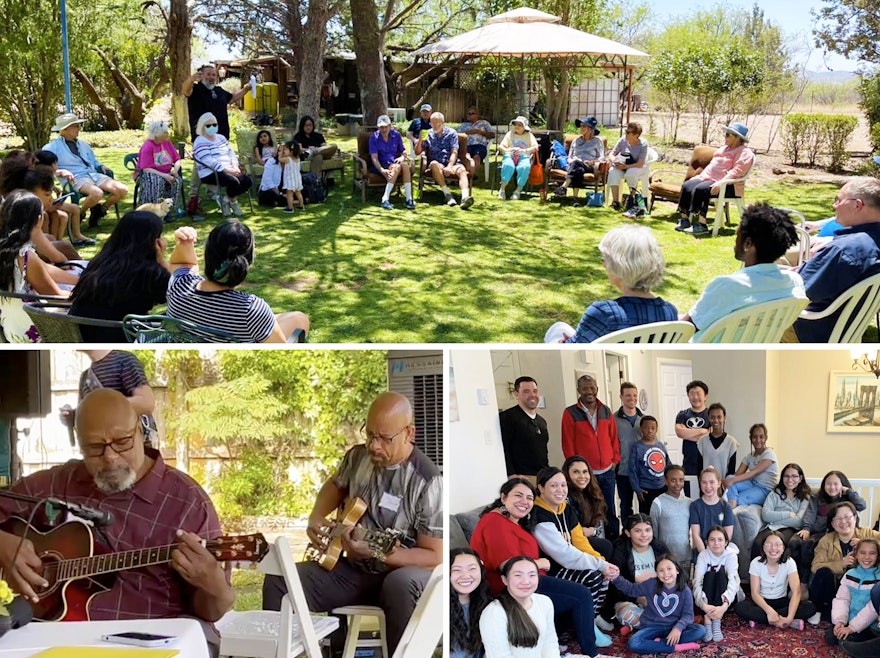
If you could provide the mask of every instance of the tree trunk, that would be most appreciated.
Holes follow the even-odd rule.
[[[375,0],[351,0],[351,13],[356,61],[361,98],[361,105],[364,116],[364,125],[374,125],[378,116],[387,112],[387,91],[382,54],[384,42],[384,35],[378,27],[379,23]]]
[[[120,91],[118,101],[121,112],[121,124],[128,128],[140,128],[144,122],[145,110],[145,96],[110,57],[98,47],[93,49],[98,54],[114,83]]]
[[[89,99],[99,110],[107,122],[108,129],[113,130],[120,130],[121,127],[118,114],[115,108],[107,102],[103,98],[90,79],[83,71],[75,67],[70,70],[80,83]]]
[[[306,25],[301,29],[302,39],[302,49],[299,73],[299,89],[298,120],[307,115],[313,117],[317,122],[319,114],[321,89],[325,75],[323,64],[326,40],[326,27],[330,17],[330,11],[327,0],[309,0]]]
[[[171,70],[170,74],[172,95],[172,133],[174,142],[188,141],[190,137],[187,98],[182,94],[183,83],[190,74],[191,62],[191,43],[193,27],[187,0],[171,0],[168,27],[168,50]]]

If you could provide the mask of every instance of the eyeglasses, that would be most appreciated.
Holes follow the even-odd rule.
[[[359,431],[360,434],[368,445],[374,441],[379,440],[386,444],[391,444],[396,437],[408,429],[412,425],[407,425],[397,432],[388,437],[366,431],[366,425],[364,422]]]
[[[834,518],[834,521],[847,521],[851,520],[855,518],[855,516],[851,514],[847,515],[839,515]]]
[[[125,453],[133,448],[137,431],[137,426],[134,427],[130,435],[122,438],[116,439],[108,443],[92,444],[87,444],[82,447],[81,451],[85,457],[95,458],[99,458],[103,457],[108,446],[117,454]]]
[[[796,473],[794,474],[785,474],[783,475],[783,479],[800,479],[801,475]]]
[[[833,203],[834,206],[838,206],[843,204],[849,201],[855,201],[863,204],[862,200],[858,198],[852,197],[844,197],[836,196]]]

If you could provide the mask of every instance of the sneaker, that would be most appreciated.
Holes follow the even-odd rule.
[[[620,211],[622,207],[620,203],[616,201],[612,202],[611,207],[614,211]]]
[[[789,627],[800,631],[804,631],[804,621],[801,619],[795,619],[790,623]]]
[[[613,624],[600,616],[595,616],[595,623],[601,630],[606,632],[610,632],[614,630],[614,624]]]
[[[676,231],[683,232],[690,228],[691,224],[690,220],[685,218],[680,218],[676,227],[675,228]]]
[[[821,620],[821,613],[817,612],[806,620],[808,623],[815,626],[819,624]]]
[[[690,228],[685,230],[684,232],[693,234],[694,236],[708,234],[709,232],[707,225],[700,222],[696,222],[698,223],[693,224]]]
[[[446,205],[451,207],[457,205],[457,203],[455,199],[452,195],[446,195],[445,200],[446,198]]]
[[[622,217],[629,219],[634,219],[638,216],[635,209],[625,211],[622,215]]]
[[[515,189],[511,196],[511,200],[519,200],[520,198],[520,189],[518,188],[516,189]]]
[[[213,198],[215,202],[220,206],[221,212],[224,217],[230,217],[231,213],[228,200],[225,196],[215,195]]]
[[[229,199],[227,203],[233,214],[237,217],[243,217],[244,213],[237,200]]]
[[[413,199],[412,200],[411,198],[406,200],[405,205],[406,209],[410,210],[414,210],[416,209],[416,205]]]
[[[572,208],[580,208],[582,204],[579,201],[575,200],[571,205]]]
[[[564,186],[560,186],[555,189],[554,194],[556,196],[560,197],[564,197],[566,196],[567,188]]]
[[[107,207],[103,204],[97,204],[91,208],[88,224],[89,228],[93,228],[97,226],[100,219],[104,217],[107,213]]]
[[[284,211],[286,213],[294,213],[296,209],[292,208],[285,208]]]
[[[506,198],[506,192],[504,187],[502,186],[499,190],[498,194],[498,198],[501,200],[505,200]]]
[[[468,196],[468,197],[462,200],[461,207],[463,209],[467,209],[471,207],[474,203],[474,199],[473,196]]]
[[[385,210],[393,210],[393,207],[389,200],[383,200],[381,203],[381,207]]]

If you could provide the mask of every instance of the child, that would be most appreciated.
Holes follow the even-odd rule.
[[[271,134],[265,130],[261,130],[257,135],[254,151],[254,157],[256,164],[261,165],[263,169],[258,196],[258,202],[260,206],[275,207],[286,204],[286,197],[279,192],[282,175],[282,168],[278,161],[278,149],[274,146]]]
[[[855,553],[856,566],[845,573],[832,606],[831,619],[833,626],[826,631],[825,640],[827,644],[834,646],[841,640],[856,642],[874,639],[877,635],[878,628],[878,613],[871,601],[871,590],[880,580],[880,543],[876,539],[868,538],[858,542]]]
[[[690,541],[690,521],[689,510],[692,500],[683,494],[685,479],[684,470],[680,465],[668,465],[665,472],[666,492],[661,494],[653,501],[650,511],[650,516],[659,538],[669,549],[686,574],[691,574],[692,558],[692,551]]]
[[[774,531],[767,536],[762,547],[761,556],[751,561],[749,570],[751,598],[739,602],[736,607],[737,614],[744,619],[753,627],[758,623],[767,624],[782,628],[790,627],[802,631],[804,627],[803,619],[807,619],[811,624],[818,624],[819,616],[814,605],[809,601],[801,601],[801,585],[794,560],[789,558],[789,552],[781,535]]]
[[[641,617],[641,628],[629,639],[628,648],[635,653],[644,654],[669,653],[699,649],[697,642],[703,635],[703,628],[693,623],[693,596],[680,567],[670,555],[663,555],[655,565],[656,576],[635,585],[619,575],[613,582],[618,589],[630,596],[645,597],[647,605]]]
[[[453,549],[450,553],[450,658],[473,658],[482,655],[482,643],[479,627],[479,619],[485,607],[491,600],[482,563],[473,549],[467,548]]]
[[[676,435],[683,440],[682,450],[683,460],[682,466],[685,470],[686,476],[698,476],[701,466],[701,459],[697,446],[697,442],[709,433],[709,425],[708,412],[706,408],[706,399],[708,395],[708,386],[700,380],[693,380],[685,387],[691,407],[678,412],[675,422],[675,429]],[[691,497],[690,482],[686,480],[684,492],[686,496]]]
[[[697,447],[702,460],[703,468],[714,467],[719,474],[723,476],[734,473],[736,466],[736,460],[739,443],[736,439],[725,432],[726,408],[720,403],[713,403],[707,408],[710,429],[710,433],[698,440]]]
[[[700,553],[697,559],[693,583],[695,603],[704,611],[704,626],[705,630],[704,641],[712,641],[719,642],[723,640],[720,623],[722,618],[737,597],[740,588],[739,583],[737,550],[729,545],[729,539],[723,527],[716,525],[710,529],[707,538],[708,548]]]
[[[301,191],[303,187],[300,165],[301,147],[296,141],[291,140],[283,146],[278,160],[283,164],[283,185],[286,194],[287,206],[284,212],[293,213],[295,208],[304,210],[304,203]],[[297,203],[294,207],[294,198],[296,198]]]
[[[641,441],[632,446],[629,462],[630,481],[639,501],[639,511],[643,514],[648,514],[654,499],[662,493],[665,485],[664,480],[664,473],[669,458],[664,444],[656,440],[658,425],[656,417],[645,415],[640,420]]]
[[[721,482],[718,472],[711,467],[702,471],[700,475],[700,483],[701,497],[690,505],[689,512],[691,528],[691,538],[694,551],[698,554],[706,549],[705,542],[709,529],[715,525],[721,525],[730,539],[732,536],[734,520],[733,512],[728,503],[720,498],[719,493]]]
[[[70,231],[71,242],[74,247],[95,245],[96,241],[83,235],[81,231],[81,210],[79,204],[71,203],[69,199],[61,204],[53,204],[53,210],[49,212],[50,218],[54,214],[65,214],[69,220],[68,224]],[[58,156],[51,151],[41,150],[35,154],[37,163],[51,167],[53,173],[58,179],[63,178],[73,183],[73,176],[69,171],[58,168]],[[56,198],[64,193],[59,187],[55,187]],[[64,236],[52,233],[56,239],[61,240]]]
[[[744,458],[733,476],[724,480],[724,484],[727,489],[727,499],[732,508],[736,508],[738,504],[744,505],[757,504],[763,505],[772,488],[777,484],[779,472],[778,461],[773,451],[767,447],[767,428],[762,422],[754,425],[750,428],[750,440],[752,447],[752,452]]]

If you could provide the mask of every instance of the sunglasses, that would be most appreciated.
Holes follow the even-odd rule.
[[[209,123],[204,125],[207,127],[215,127],[219,125],[216,123]]]

